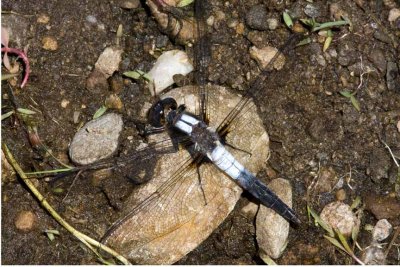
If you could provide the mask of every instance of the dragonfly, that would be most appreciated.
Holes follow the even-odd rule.
[[[103,168],[122,168],[152,159],[157,155],[175,152],[179,148],[183,148],[190,152],[190,157],[182,160],[174,172],[169,175],[161,185],[137,204],[128,205],[122,216],[108,229],[101,242],[115,249],[136,263],[166,263],[155,259],[148,262],[141,260],[141,254],[147,254],[154,258],[157,253],[147,246],[148,243],[155,242],[175,231],[177,226],[189,224],[196,214],[202,212],[202,208],[192,208],[190,202],[195,198],[200,198],[204,207],[208,207],[215,195],[208,195],[199,172],[199,166],[204,165],[216,167],[225,179],[233,181],[256,198],[261,204],[274,210],[280,215],[294,225],[300,224],[300,220],[294,211],[289,207],[273,192],[241,163],[237,160],[227,148],[224,137],[228,134],[236,120],[249,110],[254,103],[250,100],[258,98],[266,81],[273,70],[273,66],[278,57],[294,48],[302,36],[293,34],[279,50],[269,64],[252,83],[241,99],[230,112],[214,130],[209,128],[209,87],[207,83],[207,66],[210,61],[211,49],[205,21],[206,17],[207,1],[194,1],[196,23],[194,31],[197,33],[198,39],[195,45],[195,54],[194,63],[196,71],[195,80],[199,102],[197,115],[187,111],[185,105],[178,105],[175,99],[168,97],[162,99],[155,103],[149,111],[149,128],[145,128],[144,132],[148,134],[155,134],[165,130],[169,133],[173,141],[173,146],[170,139],[163,140],[150,144],[145,148],[137,151],[134,156],[127,156],[100,162],[86,166],[76,167],[73,171],[80,171]],[[177,207],[173,207],[171,199],[180,199],[181,205]],[[171,12],[177,21],[182,20],[181,13]],[[173,10],[162,1],[158,2],[167,11]],[[166,219],[170,213],[175,213],[172,217],[172,224]],[[143,222],[147,224],[147,232],[143,232]]]

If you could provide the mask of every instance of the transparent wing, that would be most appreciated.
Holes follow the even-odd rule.
[[[217,130],[220,136],[224,136],[229,131],[233,123],[238,116],[241,116],[246,113],[251,109],[254,104],[250,99],[256,99],[263,90],[261,89],[265,86],[268,86],[268,77],[272,74],[274,65],[278,58],[283,54],[293,49],[299,41],[303,38],[303,34],[293,34],[278,50],[278,51],[269,63],[252,83],[250,87],[242,98],[218,127]]]

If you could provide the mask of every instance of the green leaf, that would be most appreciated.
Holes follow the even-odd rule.
[[[350,206],[351,210],[352,210],[358,207],[361,202],[361,197],[359,196],[357,196],[352,203],[351,208]]]
[[[358,234],[359,234],[360,226],[358,223],[357,225],[353,227],[351,235],[353,241],[356,242],[357,242]]]
[[[358,112],[359,110],[360,112],[360,106],[359,101],[353,96],[355,95],[351,95],[350,99],[352,104]]]
[[[335,229],[336,234],[337,234],[340,241],[344,247],[346,251],[350,254],[353,254],[353,252],[348,243],[346,239],[342,233],[337,229]]]
[[[104,106],[102,106],[97,110],[93,116],[93,119],[95,119],[101,116],[107,111],[107,107],[103,105]]]
[[[14,112],[13,110],[11,111],[10,111],[6,113],[1,115],[1,120],[3,120],[11,116]]]
[[[345,97],[348,98],[350,98],[352,96],[351,92],[350,92],[346,90],[342,91],[340,91],[340,94]]]
[[[18,108],[17,111],[18,112],[22,114],[28,115],[32,115],[37,113],[36,112],[31,110],[22,108]]]
[[[302,40],[297,44],[296,43],[296,47],[305,45],[311,43],[311,41],[312,41],[310,37],[308,37]]]
[[[64,192],[64,189],[59,187],[56,187],[58,188],[54,188],[52,191],[55,193],[59,193],[57,194],[62,193]]]
[[[327,32],[327,38],[325,40],[323,48],[323,52],[325,52],[329,47],[331,43],[333,38],[332,37],[332,32],[333,31],[329,30]]]
[[[193,2],[195,1],[193,0],[181,0],[177,5],[177,7],[184,7],[192,3]]]
[[[320,25],[320,24],[316,22],[314,18],[310,19],[300,19],[301,22],[306,25],[312,28],[316,27],[316,26]]]
[[[283,18],[284,22],[288,28],[292,28],[293,27],[293,23],[292,19],[288,13],[287,12],[283,12]]]
[[[45,232],[50,241],[53,241],[55,239],[55,235],[60,235],[60,234],[58,230],[45,230]]]
[[[341,21],[336,21],[323,23],[319,25],[314,25],[312,32],[314,32],[322,29],[336,27],[345,25],[349,24],[349,22],[344,20],[339,20]]]
[[[334,245],[345,252],[346,252],[345,248],[340,244],[338,240],[332,237],[324,235],[324,237]]]

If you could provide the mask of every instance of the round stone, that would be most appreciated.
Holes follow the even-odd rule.
[[[123,126],[123,122],[121,116],[115,113],[111,113],[102,116],[89,122],[77,132],[72,141],[69,149],[69,153],[72,161],[77,164],[84,165],[92,163],[110,156],[116,151],[118,144],[118,139]]]

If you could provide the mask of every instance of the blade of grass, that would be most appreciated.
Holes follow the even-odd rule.
[[[1,120],[3,120],[9,117],[13,114],[14,114],[14,111],[10,111],[6,113],[1,115]]]
[[[3,80],[7,80],[18,76],[20,74],[18,73],[15,73],[11,74],[2,74],[1,77],[2,82]]]
[[[347,21],[342,20],[340,21],[336,21],[323,23],[317,26],[313,27],[312,32],[314,32],[322,29],[336,27],[346,25],[350,23]]]
[[[93,246],[103,250],[118,259],[122,263],[127,265],[131,263],[125,258],[112,249],[104,245],[84,234],[78,231],[74,228],[61,217],[47,201],[30,180],[29,180],[24,172],[16,161],[5,143],[2,143],[2,148],[5,154],[7,159],[21,178],[22,180],[32,193],[46,210],[47,210],[56,221],[77,238],[89,248],[102,262],[107,263],[96,250]]]

